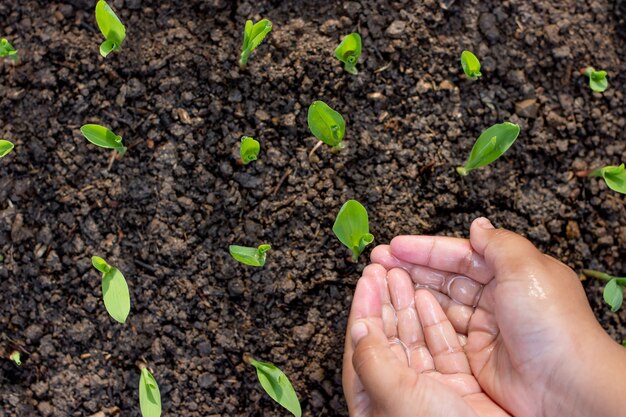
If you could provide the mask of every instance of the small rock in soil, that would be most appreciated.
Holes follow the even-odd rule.
[[[478,23],[481,32],[489,41],[493,43],[498,41],[500,37],[500,33],[497,26],[496,18],[493,14],[489,13],[484,13],[480,15]]]
[[[398,20],[394,20],[388,28],[387,27],[386,33],[390,36],[396,38],[400,38],[404,33],[406,29],[406,22],[404,21]]]
[[[253,176],[247,173],[237,172],[233,176],[236,181],[245,188],[254,189],[260,187],[262,184],[262,179],[257,176]]]
[[[43,334],[43,329],[41,325],[37,324],[31,324],[26,330],[24,335],[30,343],[38,343],[41,338]]]
[[[295,326],[292,330],[293,338],[300,342],[305,342],[309,340],[313,335],[315,331],[315,328],[313,324],[308,323],[301,326]]]
[[[515,111],[517,115],[521,117],[532,118],[536,118],[538,111],[538,104],[536,99],[527,99],[516,103],[515,107]]]

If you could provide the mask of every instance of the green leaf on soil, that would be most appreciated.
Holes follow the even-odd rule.
[[[476,141],[472,149],[468,160],[464,166],[457,168],[457,172],[461,175],[467,175],[471,170],[485,166],[497,159],[509,149],[516,140],[520,132],[520,127],[512,123],[506,122],[501,124],[495,124],[483,132]]]
[[[360,35],[356,32],[348,35],[342,40],[335,50],[335,57],[344,63],[344,69],[351,74],[356,75],[358,72],[356,66],[362,51],[362,44]]]
[[[0,140],[0,158],[1,158],[5,156],[14,149],[14,144],[9,141],[1,139]]]
[[[296,417],[301,417],[302,411],[297,395],[292,385],[286,375],[278,368],[274,365],[270,363],[258,361],[250,358],[250,363],[256,368],[257,376],[262,387],[271,398],[290,412]]]
[[[96,145],[103,148],[114,149],[122,156],[126,153],[127,148],[123,146],[122,137],[117,135],[110,130],[102,126],[93,124],[88,124],[81,127],[81,132],[87,140]]]
[[[241,140],[240,151],[240,156],[243,164],[247,164],[253,161],[257,160],[260,149],[260,143],[252,137],[243,136]]]
[[[321,101],[316,101],[308,108],[308,126],[311,132],[316,138],[332,147],[339,147],[345,135],[345,122],[341,114],[331,108],[325,103]]]
[[[623,302],[624,291],[623,287],[618,284],[616,279],[611,279],[607,284],[604,289],[603,296],[606,303],[610,306],[612,311],[614,312],[618,311],[621,306]]]
[[[95,11],[96,19],[99,29],[106,39],[101,45],[100,52],[103,57],[106,57],[110,52],[119,50],[126,36],[125,28],[111,7],[103,0],[98,0]]]
[[[0,38],[0,57],[7,57],[16,58],[17,54],[17,51],[7,39],[2,38],[1,40]]]
[[[94,256],[92,259],[92,264],[96,269],[102,273],[102,288],[103,300],[108,313],[114,319],[120,323],[124,324],[128,316],[130,309],[130,297],[128,285],[122,273],[116,268],[110,265],[100,257]]]
[[[356,261],[366,246],[373,242],[374,237],[369,231],[368,215],[365,207],[355,200],[349,200],[343,205],[338,214],[332,229],[334,233],[341,242],[352,251],[352,260]]]
[[[18,366],[21,366],[22,362],[21,361],[21,353],[18,351],[14,351],[10,354],[9,359],[12,361]]]
[[[589,67],[585,70],[585,74],[589,79],[589,84],[591,89],[596,92],[604,92],[608,87],[607,72],[602,70],[597,72],[593,67]]]
[[[602,168],[592,171],[588,176],[599,176],[603,178],[609,188],[619,193],[626,194],[626,171],[625,166],[626,165],[622,164],[618,166],[606,166]]]
[[[253,50],[257,48],[267,35],[272,29],[272,23],[267,19],[263,19],[255,24],[250,20],[247,19],[244,30],[244,39],[239,64],[242,69],[246,67],[248,59]]]
[[[461,55],[461,62],[462,68],[466,76],[470,79],[474,80],[482,75],[480,71],[481,65],[477,57],[470,51],[464,50]]]
[[[154,377],[147,368],[141,368],[141,375],[139,385],[139,394],[140,406],[142,417],[160,417],[162,410],[160,393],[158,385]]]
[[[236,260],[244,264],[252,266],[259,267],[264,266],[266,259],[266,254],[272,247],[268,244],[261,244],[258,248],[233,245],[229,245],[229,251],[232,257]]]

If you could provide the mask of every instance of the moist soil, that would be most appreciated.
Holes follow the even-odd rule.
[[[347,416],[341,385],[342,341],[353,290],[371,246],[355,265],[331,231],[334,218],[344,201],[354,198],[366,205],[376,243],[385,243],[398,234],[466,235],[473,218],[486,215],[497,225],[524,234],[543,250],[579,271],[585,267],[626,275],[626,213],[624,196],[608,189],[601,180],[575,177],[572,172],[626,161],[624,84],[626,2],[618,0],[486,1],[279,1],[233,2],[225,0],[111,1],[129,33],[120,53],[102,59],[97,51],[102,38],[94,22],[94,1],[25,1],[0,3],[0,33],[19,49],[20,62],[0,61],[0,137],[16,142],[15,150],[0,162],[0,252],[5,259],[0,268],[0,353],[7,356],[15,347],[23,351],[23,366],[0,360],[0,416],[139,416],[137,361],[147,361],[160,385],[166,416],[286,416],[261,390],[252,368],[243,361],[246,354],[278,364],[292,380],[307,416]],[[482,129],[507,120],[522,125],[520,138],[502,159],[461,179],[456,173]],[[89,263],[95,253],[123,270],[131,289],[132,309],[126,326],[116,324],[103,309],[99,276]],[[308,153],[317,143],[306,127],[306,108],[319,98],[343,113],[347,123],[346,149],[332,154],[325,145],[309,160]],[[101,123],[124,137],[129,152],[110,166],[111,153],[87,143],[78,130],[85,123]],[[626,309],[614,314],[602,301],[602,283],[583,282],[597,318],[616,341],[626,338]],[[275,28],[251,57],[248,70],[239,71],[238,60],[244,21],[270,18]],[[347,74],[332,53],[343,35],[359,30],[364,42],[359,76]],[[264,269],[237,264],[228,254],[228,244],[272,244]],[[258,137],[263,147],[259,160],[244,167],[237,163],[240,136]],[[461,74],[459,55],[466,48],[481,58],[483,77],[472,83]],[[580,70],[589,65],[609,71],[609,89],[603,94],[593,93]]]

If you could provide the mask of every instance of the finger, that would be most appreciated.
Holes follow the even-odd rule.
[[[421,265],[417,265],[400,259],[394,256],[392,252],[392,247],[388,245],[380,245],[373,250],[371,257],[373,261],[382,265],[387,269],[400,268],[405,269],[410,275],[413,281],[416,285],[423,286],[434,289],[449,296],[454,300],[465,305],[474,306],[477,304],[483,285],[461,274],[442,271]]]
[[[415,295],[415,301],[418,314],[422,326],[429,351],[433,357],[436,370],[443,374],[464,373],[469,374],[471,372],[467,358],[459,342],[456,332],[433,295],[428,290],[418,290]]]
[[[398,335],[405,348],[409,366],[419,372],[423,372],[429,370],[434,370],[434,363],[431,355],[427,348],[423,333],[415,307],[414,292],[414,285],[411,278],[405,270],[398,268],[394,268],[388,272],[387,277],[392,304],[396,312],[398,325]]]
[[[468,333],[469,323],[474,313],[475,308],[457,302],[441,292],[430,289],[428,289],[440,305],[457,333],[467,335]]]
[[[414,264],[469,277],[482,284],[489,282],[493,276],[493,272],[486,264],[483,257],[473,250],[469,240],[465,239],[446,237],[422,236],[398,236],[391,241],[391,252],[397,259]]]

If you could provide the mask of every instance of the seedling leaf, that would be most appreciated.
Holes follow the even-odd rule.
[[[81,127],[81,132],[87,140],[96,145],[103,148],[114,149],[122,156],[126,153],[127,148],[123,146],[122,137],[117,135],[110,130],[102,126],[93,124],[88,124]]]
[[[264,266],[266,259],[266,254],[272,247],[268,244],[261,244],[258,248],[233,245],[229,245],[229,251],[232,257],[236,260],[244,264],[252,266],[259,267]]]
[[[334,233],[341,242],[352,251],[352,260],[356,261],[366,246],[373,242],[374,237],[369,231],[368,215],[365,207],[355,200],[349,200],[343,205],[338,214],[332,229]]]
[[[613,190],[626,195],[626,171],[625,166],[626,165],[622,164],[618,166],[606,166],[602,168],[592,171],[588,176],[601,176],[605,181],[608,187]]]
[[[506,122],[501,124],[495,124],[483,132],[476,141],[465,165],[457,168],[457,172],[461,175],[467,175],[471,170],[482,167],[496,160],[510,148],[517,138],[520,132],[520,127],[512,123]]]
[[[480,61],[478,59],[471,51],[464,50],[461,55],[461,62],[462,68],[466,76],[470,79],[474,80],[482,75],[480,71],[481,67]]]
[[[585,74],[589,79],[589,84],[591,89],[596,92],[604,92],[608,87],[607,72],[602,70],[597,72],[593,67],[589,67],[585,70]]]
[[[239,64],[242,69],[246,67],[248,59],[253,50],[257,48],[267,35],[272,29],[272,23],[267,19],[263,19],[255,24],[250,20],[246,21],[244,32],[244,39]]]
[[[619,310],[623,302],[624,291],[623,287],[618,284],[615,278],[609,281],[606,285],[604,289],[603,296],[606,303],[610,306],[612,311],[615,312]]]
[[[125,28],[115,13],[105,0],[99,0],[95,8],[96,19],[99,29],[106,39],[100,46],[100,52],[103,57],[106,57],[111,51],[119,50],[126,36]]]
[[[139,396],[141,413],[143,417],[160,417],[162,411],[161,406],[161,399],[158,384],[153,376],[147,368],[141,368],[141,375],[139,385]]]
[[[17,57],[17,51],[8,40],[3,38],[4,39],[0,39],[0,57],[10,57],[14,59],[18,58]]]
[[[260,149],[260,143],[252,137],[243,136],[241,140],[240,151],[240,156],[243,164],[247,164],[253,161],[257,160]]]
[[[287,376],[277,367],[270,363],[258,361],[250,358],[250,363],[256,368],[257,376],[262,387],[271,398],[290,412],[296,417],[301,417],[302,412],[299,400],[295,391]]]
[[[0,139],[0,158],[4,157],[5,156],[14,149],[14,144],[9,141]]]
[[[357,75],[358,73],[356,66],[362,51],[362,44],[360,35],[355,32],[346,36],[337,47],[335,50],[335,57],[344,63],[344,69],[351,74]]]
[[[21,366],[22,362],[21,361],[21,353],[18,351],[14,351],[10,354],[9,359],[12,361],[18,366]]]
[[[309,129],[314,136],[321,141],[335,148],[340,146],[345,134],[345,122],[341,114],[331,108],[325,103],[321,101],[316,101],[310,105],[308,112],[308,116],[307,120]]]
[[[94,256],[92,259],[92,264],[96,269],[102,273],[102,291],[104,304],[107,311],[111,317],[120,323],[124,324],[128,316],[130,309],[130,297],[128,285],[122,273],[116,268],[110,265],[100,257]]]

